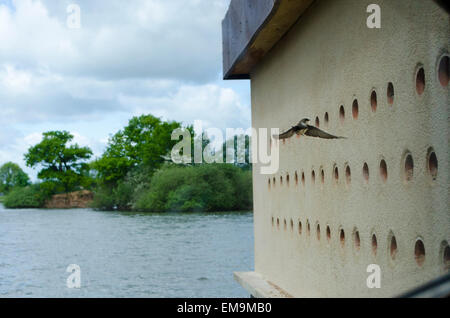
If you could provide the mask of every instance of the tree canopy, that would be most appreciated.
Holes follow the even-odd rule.
[[[166,165],[155,173],[151,181],[149,188],[145,191],[141,191],[141,195],[137,197],[133,206],[134,210],[140,211],[161,212],[201,212],[247,210],[252,209],[252,200],[251,171],[227,164],[206,164],[202,165],[188,166]]]
[[[92,151],[87,147],[81,147],[77,144],[68,145],[75,137],[66,131],[51,131],[43,134],[43,140],[38,144],[30,148],[25,156],[26,165],[33,168],[41,165],[42,168],[38,174],[38,178],[61,189],[60,191],[68,192],[80,187],[85,187],[90,183],[89,172],[89,165],[85,162],[92,157]]]
[[[110,138],[108,146],[102,157],[95,161],[92,166],[97,171],[99,179],[104,183],[110,184],[115,187],[119,181],[124,179],[133,168],[145,166],[151,172],[159,168],[164,162],[163,156],[168,154],[176,142],[171,140],[172,131],[181,127],[181,124],[175,121],[165,122],[158,118],[151,115],[143,115],[139,117],[133,117],[125,128]]]
[[[25,187],[30,184],[30,180],[28,176],[16,163],[9,162],[0,167],[0,193],[9,193],[13,189],[17,187]]]

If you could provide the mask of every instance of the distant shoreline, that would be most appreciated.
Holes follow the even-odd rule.
[[[38,208],[6,208],[0,200],[0,207],[5,211],[29,210],[44,211],[51,211],[62,210],[66,211],[75,210],[88,210],[100,212],[124,213],[137,214],[146,214],[165,215],[176,214],[180,215],[199,214],[209,215],[220,214],[251,214],[255,211],[251,210],[243,210],[221,211],[203,211],[181,212],[171,211],[159,212],[137,211],[129,211],[115,210],[109,211],[99,210],[89,207],[81,208],[83,207],[59,208],[44,208],[46,207]]]

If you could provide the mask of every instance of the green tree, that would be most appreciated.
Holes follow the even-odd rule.
[[[28,176],[16,163],[9,162],[5,164],[0,168],[0,193],[9,193],[13,189],[17,187],[25,187],[30,184],[30,180]]]
[[[46,192],[46,190],[42,188],[40,184],[35,184],[22,188],[14,188],[5,198],[3,203],[5,207],[10,209],[27,208],[42,208],[47,200],[51,194]]]
[[[202,212],[225,211],[248,210],[252,209],[252,185],[251,172],[229,164],[202,164],[204,165],[187,166],[167,165],[154,174],[150,186],[147,190],[143,190],[132,208],[138,211],[161,212],[171,211],[169,212]]]
[[[100,182],[115,187],[120,181],[124,180],[128,173],[137,167],[145,166],[151,172],[159,168],[164,162],[163,156],[168,154],[177,142],[171,140],[171,135],[174,130],[181,127],[181,124],[175,121],[165,122],[151,115],[143,115],[139,117],[133,117],[125,128],[110,138],[108,146],[102,157],[95,161],[92,166],[97,172]]]
[[[44,181],[42,185],[45,187],[50,188],[55,192],[63,191],[67,193],[81,187],[87,188],[91,182],[89,175],[89,165],[85,162],[92,157],[92,151],[87,147],[80,147],[78,144],[68,145],[73,139],[73,135],[66,131],[51,131],[43,134],[43,140],[38,144],[30,148],[25,156],[26,165],[33,168],[39,166],[43,167],[38,174],[38,178]]]

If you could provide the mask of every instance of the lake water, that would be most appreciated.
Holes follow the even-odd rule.
[[[233,271],[253,271],[253,218],[251,213],[181,214],[158,214],[99,212],[84,209],[78,210],[6,210],[0,204],[0,297],[220,297],[246,297],[250,296],[233,280]],[[66,270],[70,264],[77,264],[81,271],[81,289],[69,289],[65,283],[70,274]]]

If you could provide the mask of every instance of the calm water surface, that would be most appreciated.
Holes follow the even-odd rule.
[[[247,293],[233,280],[232,272],[253,270],[253,219],[251,213],[194,214],[154,214],[103,212],[83,210],[7,210],[0,205],[0,297],[248,297]],[[78,264],[81,269],[81,289],[67,289],[66,281],[69,274],[65,271],[70,264]]]

